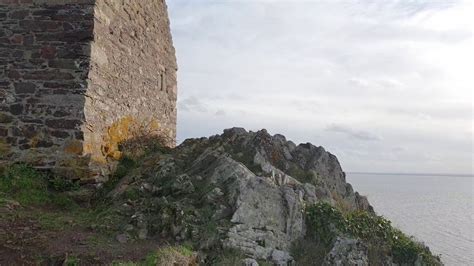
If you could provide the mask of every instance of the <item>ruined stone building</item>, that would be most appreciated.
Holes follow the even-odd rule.
[[[165,0],[0,0],[0,163],[19,161],[28,163],[36,167],[54,169],[92,180],[110,171],[111,162],[121,157],[120,143],[144,136],[148,137],[159,136],[170,146],[174,146],[176,130],[177,65],[170,30]]]

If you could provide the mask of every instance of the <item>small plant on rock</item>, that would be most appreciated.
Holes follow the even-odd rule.
[[[327,203],[319,203],[311,206],[306,209],[306,218],[308,226],[307,236],[313,239],[317,239],[326,245],[330,245],[338,235],[346,235],[363,240],[373,246],[388,247],[393,258],[394,262],[401,264],[414,264],[420,257],[425,265],[439,265],[439,258],[433,255],[425,246],[402,233],[399,229],[392,227],[391,222],[384,218],[367,212],[361,211],[350,212],[344,215],[336,208]],[[384,249],[373,249],[377,252],[384,252]],[[378,257],[384,257],[380,253]]]

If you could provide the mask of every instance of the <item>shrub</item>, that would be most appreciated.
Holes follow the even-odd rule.
[[[372,215],[367,212],[363,211],[350,212],[346,217],[346,221],[345,230],[352,235],[356,236],[361,239],[366,240],[376,240],[389,241],[392,237],[393,233],[393,229],[390,221],[380,216]]]
[[[422,251],[419,244],[415,243],[412,239],[408,237],[399,231],[393,236],[392,253],[395,263],[414,263],[418,257],[418,256]]]
[[[350,212],[344,216],[338,209],[327,203],[318,203],[307,208],[306,212],[306,216],[308,227],[308,231],[307,235],[312,238],[318,239],[327,244],[331,243],[337,235],[344,234],[363,240],[371,246],[378,246],[383,248],[376,249],[372,248],[371,250],[377,252],[385,252],[385,246],[389,249],[395,262],[401,264],[412,264],[421,256],[424,263],[428,265],[439,265],[439,258],[433,255],[428,248],[402,233],[399,229],[392,227],[391,222],[381,216],[379,216],[363,211]],[[383,257],[384,254],[372,254],[372,257]]]
[[[308,228],[308,234],[309,236],[318,240],[325,244],[330,244],[339,233],[344,231],[345,222],[342,214],[338,210],[327,203],[318,203],[307,208],[306,212],[306,216]]]
[[[74,182],[71,180],[66,178],[56,177],[55,177],[51,179],[50,178],[49,183],[50,187],[54,190],[60,192],[70,191],[74,191],[79,190],[80,186],[78,182]]]

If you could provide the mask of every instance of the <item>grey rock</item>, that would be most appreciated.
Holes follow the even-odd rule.
[[[272,253],[271,258],[272,261],[275,265],[282,266],[290,265],[293,261],[293,259],[288,252],[286,252],[278,250],[274,250]]]
[[[171,187],[173,193],[190,193],[194,192],[194,186],[190,179],[190,178],[187,174],[183,174],[183,175],[178,176],[174,181]]]
[[[122,244],[124,244],[128,242],[129,238],[130,237],[126,234],[120,234],[116,236],[116,240]]]
[[[327,255],[323,264],[325,266],[369,266],[368,253],[368,247],[364,243],[359,240],[348,238],[344,238],[338,237],[335,242],[333,247]]]
[[[373,211],[366,199],[357,194],[348,183],[336,157],[322,148],[307,144],[296,145],[281,135],[272,136],[264,130],[256,132],[248,132],[240,128],[224,130],[224,134],[205,138],[186,140],[167,157],[155,161],[149,161],[131,176],[126,176],[109,196],[118,200],[128,189],[141,188],[147,192],[141,194],[142,199],[129,208],[136,214],[129,219],[140,230],[147,227],[147,238],[151,232],[181,240],[192,237],[193,241],[199,241],[201,249],[211,249],[216,245],[238,250],[252,258],[266,260],[278,265],[290,265],[293,260],[290,251],[293,242],[305,236],[306,228],[304,213],[305,206],[323,201],[335,204],[336,200],[343,201],[350,209]],[[349,252],[344,247],[353,247],[352,242],[343,241],[334,247],[334,252],[328,260],[339,261],[338,252]],[[365,261],[354,255],[351,261]]]
[[[242,266],[259,266],[258,262],[254,259],[250,258],[245,258],[247,259],[242,260]]]
[[[143,228],[139,230],[138,233],[138,238],[142,240],[147,239],[148,231],[146,228]]]

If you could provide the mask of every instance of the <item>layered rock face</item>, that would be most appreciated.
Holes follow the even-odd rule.
[[[373,211],[366,198],[353,191],[351,185],[346,182],[344,173],[336,157],[323,149],[308,143],[297,145],[280,135],[269,135],[267,131],[249,132],[239,128],[233,128],[213,137],[187,140],[169,154],[157,153],[146,158],[137,169],[125,177],[110,194],[121,214],[129,218],[124,230],[128,238],[141,238],[161,236],[170,236],[179,241],[189,239],[199,244],[199,250],[212,250],[216,245],[239,250],[255,259],[265,259],[284,266],[293,260],[290,250],[293,242],[304,236],[306,232],[304,213],[305,206],[322,201],[341,206],[350,210]]]

